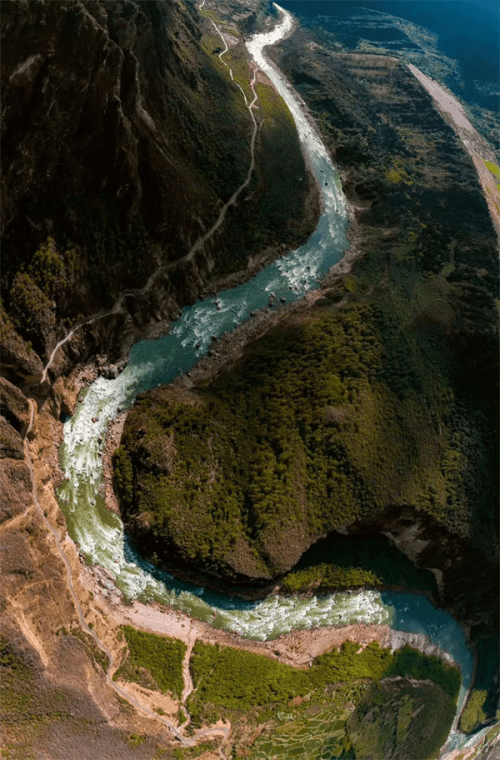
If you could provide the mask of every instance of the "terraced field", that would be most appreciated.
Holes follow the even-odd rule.
[[[345,723],[346,713],[343,720],[339,718],[338,713],[331,710],[323,710],[307,721],[296,721],[286,723],[281,731],[277,730],[272,738],[263,737],[257,740],[249,758],[253,760],[286,760],[291,757],[300,760],[331,760],[335,752],[342,751],[346,738]]]

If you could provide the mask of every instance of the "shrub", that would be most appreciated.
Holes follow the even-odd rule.
[[[483,708],[487,698],[487,691],[474,689],[468,699],[460,719],[460,729],[466,733],[470,733],[480,726],[486,719],[486,715]]]
[[[123,626],[123,631],[127,642],[129,653],[127,658],[115,675],[116,679],[122,677],[132,681],[142,682],[141,669],[146,671],[162,691],[170,692],[179,698],[183,688],[182,663],[187,646],[179,640],[169,639],[160,636],[139,631],[130,626]]]

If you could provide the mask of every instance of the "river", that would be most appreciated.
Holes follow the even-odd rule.
[[[214,336],[219,336],[251,318],[251,312],[267,307],[272,293],[276,302],[291,302],[304,297],[307,291],[318,288],[321,279],[349,248],[346,233],[348,221],[347,205],[338,174],[319,136],[305,114],[303,104],[275,67],[264,58],[262,48],[287,35],[292,27],[292,16],[280,9],[281,19],[272,32],[254,36],[247,45],[252,56],[283,96],[296,122],[301,145],[320,186],[323,210],[316,229],[307,243],[273,263],[246,283],[185,308],[168,335],[156,340],[140,341],[133,346],[127,368],[114,380],[100,378],[84,391],[75,413],[64,425],[64,439],[59,453],[65,479],[58,491],[59,503],[66,517],[69,532],[88,562],[107,568],[116,579],[116,586],[130,599],[155,600],[168,604],[216,627],[236,632],[244,637],[260,640],[272,639],[290,630],[358,622],[390,624],[394,629],[426,634],[434,644],[449,652],[462,671],[461,704],[471,680],[474,660],[461,627],[446,613],[433,607],[427,599],[418,595],[367,591],[355,594],[340,593],[308,598],[275,595],[255,603],[211,591],[178,580],[144,561],[136,551],[118,516],[108,511],[98,490],[103,480],[101,456],[108,425],[120,411],[129,408],[138,393],[172,381],[180,372],[184,373],[206,354]]]

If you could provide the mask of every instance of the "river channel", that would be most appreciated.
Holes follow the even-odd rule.
[[[218,593],[183,582],[147,563],[136,551],[119,517],[106,509],[99,487],[103,480],[101,455],[109,422],[120,412],[130,407],[138,393],[169,382],[192,367],[208,350],[214,336],[220,336],[251,318],[251,312],[267,307],[272,293],[275,303],[288,303],[303,298],[307,291],[318,288],[322,277],[341,259],[348,248],[346,233],[348,221],[347,205],[338,174],[318,134],[305,114],[303,104],[276,68],[265,59],[262,49],[289,34],[293,18],[280,8],[281,19],[272,32],[253,36],[247,46],[253,58],[283,96],[295,120],[302,147],[321,188],[323,208],[316,230],[306,244],[270,265],[245,284],[185,308],[166,336],[156,340],[140,341],[133,346],[127,367],[115,380],[108,380],[101,377],[83,392],[74,415],[64,424],[64,439],[59,453],[65,479],[58,491],[59,503],[66,517],[69,532],[88,562],[107,568],[115,578],[118,589],[130,599],[155,600],[168,604],[218,628],[233,631],[248,639],[268,640],[294,629],[359,622],[387,623],[397,630],[426,634],[434,644],[447,651],[461,668],[463,680],[460,705],[472,678],[474,659],[460,625],[446,613],[433,607],[426,598],[414,594],[367,591],[355,594],[340,593],[308,598],[275,595],[256,602]]]

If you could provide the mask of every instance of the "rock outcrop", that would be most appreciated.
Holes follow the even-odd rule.
[[[0,523],[24,512],[31,501],[31,476],[24,455],[24,438],[28,429],[30,417],[28,401],[20,390],[3,378],[0,378],[0,491],[2,495],[0,511]]]

